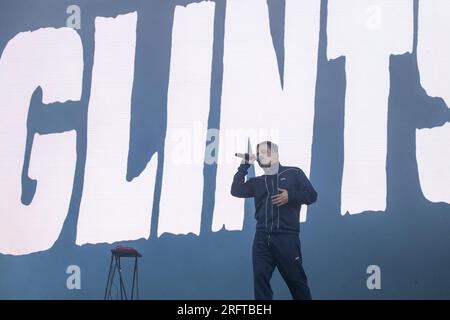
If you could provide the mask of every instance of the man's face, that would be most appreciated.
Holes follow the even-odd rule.
[[[271,151],[267,144],[263,143],[263,144],[257,146],[257,161],[260,166],[260,167],[264,168],[266,167],[270,167],[272,163],[272,159],[273,159]]]

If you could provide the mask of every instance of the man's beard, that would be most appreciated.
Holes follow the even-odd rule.
[[[272,175],[277,173],[279,169],[279,163],[277,160],[271,159],[268,163],[264,164],[259,161],[258,162],[259,165],[266,175]]]
[[[270,168],[272,164],[272,161],[269,161],[269,162],[265,164],[261,163],[259,159],[257,161],[260,167],[263,168]]]

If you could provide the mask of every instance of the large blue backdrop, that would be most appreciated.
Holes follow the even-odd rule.
[[[17,33],[49,27],[60,28],[67,26],[66,8],[74,3],[81,8],[81,28],[76,30],[82,42],[84,63],[81,100],[77,101],[57,102],[53,107],[43,107],[41,88],[35,88],[29,107],[23,164],[25,174],[28,167],[35,133],[42,135],[76,130],[76,163],[69,209],[58,238],[50,249],[26,254],[0,254],[0,299],[103,299],[111,248],[118,244],[134,247],[143,254],[140,264],[140,297],[149,299],[253,299],[251,248],[255,225],[253,201],[247,198],[242,230],[212,230],[216,184],[217,164],[204,164],[200,235],[192,233],[185,235],[166,232],[159,236],[157,231],[163,176],[172,31],[175,8],[200,1],[176,0],[123,1],[5,0],[0,3],[0,53]],[[386,208],[383,212],[375,211],[341,215],[341,191],[344,163],[344,128],[346,93],[346,57],[327,59],[328,0],[321,0],[311,164],[309,177],[319,194],[318,202],[309,207],[307,221],[301,224],[300,234],[305,267],[314,299],[450,298],[450,205],[445,202],[432,202],[426,198],[421,188],[416,153],[416,129],[440,127],[450,120],[450,111],[442,98],[428,96],[420,81],[417,51],[418,18],[421,0],[413,0],[413,47],[411,52],[389,55],[390,80],[387,117]],[[134,77],[132,91],[127,180],[131,181],[142,173],[154,154],[158,155],[150,234],[149,239],[77,245],[77,226],[83,189],[88,138],[88,108],[95,48],[95,17],[112,17],[137,11],[137,21]],[[220,128],[225,27],[227,0],[215,0],[208,128]],[[282,80],[284,67],[285,0],[267,0],[271,37]],[[289,299],[291,294],[277,271],[272,281],[275,299]],[[22,204],[29,204],[35,192],[35,182],[24,174],[22,178]],[[67,267],[77,265],[81,273],[81,289],[69,289]],[[380,267],[381,289],[368,289],[367,280],[371,275],[367,268],[373,265]],[[3,212],[1,224],[7,224],[8,212]],[[30,233],[27,242],[40,235]]]

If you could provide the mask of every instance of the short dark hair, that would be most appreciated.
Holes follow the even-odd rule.
[[[272,151],[273,151],[278,154],[278,145],[270,141],[263,141],[257,144],[257,153],[259,149],[259,145],[264,144],[266,144],[267,145],[269,150]]]

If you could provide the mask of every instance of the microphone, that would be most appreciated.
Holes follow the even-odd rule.
[[[248,153],[235,153],[235,156],[240,158],[245,159],[246,162],[249,162],[250,158],[250,156],[251,156],[255,157],[254,156]]]

